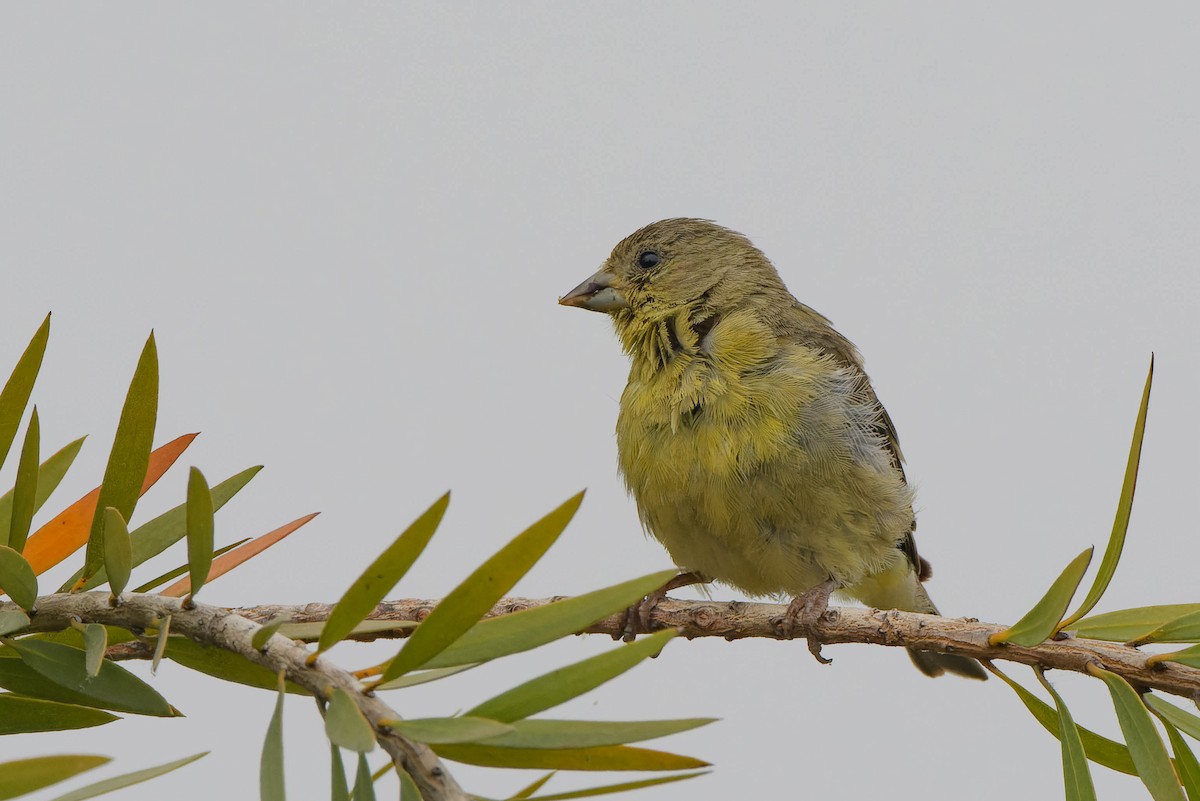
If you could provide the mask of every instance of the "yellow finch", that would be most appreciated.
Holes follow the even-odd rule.
[[[823,615],[831,590],[879,608],[938,614],[922,584],[930,572],[914,543],[913,491],[906,481],[895,427],[872,389],[856,348],[821,315],[792,297],[769,260],[744,236],[702,219],[670,219],[648,225],[619,242],[601,269],[559,300],[561,304],[608,313],[632,364],[616,427],[620,467],[647,530],[665,546],[678,566],[693,573],[673,585],[715,579],[755,596],[796,597],[792,610]],[[975,678],[986,678],[978,662],[959,656],[912,650],[911,657],[921,671],[933,677],[947,671]]]

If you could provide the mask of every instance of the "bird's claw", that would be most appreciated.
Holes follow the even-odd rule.
[[[689,571],[680,573],[639,601],[630,606],[625,612],[621,630],[621,639],[626,642],[633,641],[637,634],[651,633],[651,615],[662,600],[666,598],[669,591],[682,587],[709,582],[710,578],[698,573]]]
[[[781,622],[781,630],[785,638],[792,639],[798,627],[804,630],[809,651],[817,661],[823,664],[830,664],[832,660],[823,656],[821,652],[822,644],[816,635],[816,628],[827,612],[831,593],[839,586],[835,580],[829,579],[793,599],[789,605]]]

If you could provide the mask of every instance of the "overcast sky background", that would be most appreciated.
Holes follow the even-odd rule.
[[[561,542],[517,588],[519,595],[575,594],[671,565],[660,545],[644,537],[617,474],[613,429],[627,365],[605,317],[558,307],[554,299],[595,270],[618,240],[639,226],[670,215],[708,217],[745,233],[773,259],[791,290],[856,342],[897,427],[919,495],[919,544],[936,568],[929,590],[946,613],[1012,623],[1077,552],[1107,539],[1150,351],[1158,354],[1155,389],[1128,551],[1102,608],[1196,600],[1196,410],[1200,392],[1200,211],[1199,12],[1190,4],[764,4],[520,4],[5,4],[0,11],[0,366],[8,371],[47,310],[54,310],[50,348],[36,394],[46,453],[85,433],[92,436],[47,514],[98,483],[130,376],[146,334],[155,329],[162,367],[158,443],[192,430],[204,432],[183,459],[217,481],[253,463],[268,466],[217,518],[220,543],[261,533],[314,509],[324,514],[270,553],[204,589],[208,603],[333,601],[392,537],[449,487],[455,493],[440,534],[394,596],[439,597],[516,532],[585,486],[588,497]],[[921,677],[900,650],[835,645],[831,667],[812,661],[802,642],[674,642],[659,659],[549,715],[603,719],[718,716],[722,722],[650,745],[714,761],[713,775],[635,797],[979,798],[1056,797],[1061,791],[1059,748],[1002,684]],[[216,684],[165,663],[153,684],[188,715],[180,720],[129,719],[96,731],[6,739],[3,757],[83,751],[117,756],[106,776],[213,748],[213,755],[163,780],[110,797],[253,798],[270,694]],[[451,714],[542,671],[613,646],[590,636],[389,698],[404,716]],[[324,797],[328,756],[311,700],[287,703],[286,764],[293,798]],[[1118,736],[1106,693],[1096,682],[1053,675],[1081,723]],[[533,777],[451,767],[467,789],[500,798]],[[182,501],[187,470],[176,468],[141,504],[135,523]],[[1095,767],[1102,797],[1140,797],[1137,782]],[[625,775],[560,775],[547,790],[621,781]],[[357,668],[392,651],[337,649],[339,663]]]

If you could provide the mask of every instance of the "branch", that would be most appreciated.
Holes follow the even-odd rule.
[[[158,627],[163,617],[171,616],[170,631],[202,644],[212,645],[238,654],[274,672],[284,670],[288,679],[310,691],[319,699],[327,699],[332,690],[339,687],[348,691],[376,732],[378,740],[397,766],[409,774],[420,789],[422,798],[443,801],[465,801],[469,798],[429,748],[400,737],[381,722],[398,719],[399,715],[375,696],[364,694],[360,683],[348,672],[323,659],[307,664],[311,652],[300,644],[275,634],[261,652],[252,646],[251,639],[260,626],[237,612],[201,604],[185,609],[180,600],[156,595],[128,594],[122,596],[120,607],[110,606],[108,593],[93,593],[55,594],[39,598],[28,631],[55,631],[69,628],[73,619],[117,626],[135,631]],[[0,608],[17,608],[11,604],[0,604]]]

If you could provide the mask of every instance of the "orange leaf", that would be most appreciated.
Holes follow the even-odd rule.
[[[247,561],[281,540],[316,517],[320,513],[314,512],[282,526],[214,559],[206,580],[206,584]],[[191,584],[190,578],[186,576],[160,592],[160,595],[170,597],[180,597],[189,593]]]
[[[27,540],[23,553],[37,574],[41,574],[63,561],[87,542],[100,490],[99,486],[82,497],[43,526]],[[141,491],[143,495],[167,471],[196,437],[198,432],[181,436],[161,446],[151,454],[147,472]]]

